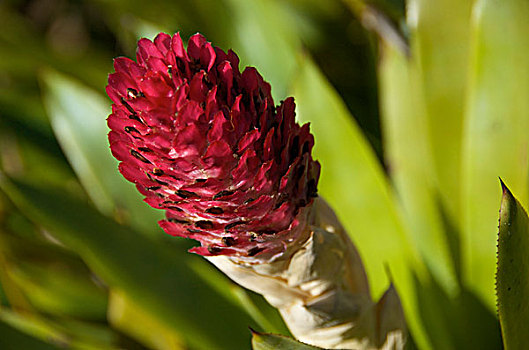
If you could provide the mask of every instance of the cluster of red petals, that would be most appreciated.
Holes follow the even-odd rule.
[[[307,124],[300,127],[295,121],[295,103],[290,97],[276,107],[272,98],[269,85],[254,68],[248,67],[242,72],[238,71],[239,59],[230,49],[227,53],[211,45],[200,33],[191,37],[186,51],[178,33],[172,36],[161,33],[152,41],[143,38],[138,42],[137,63],[123,56],[114,60],[115,73],[109,75],[107,92],[113,103],[108,123],[111,130],[109,137],[112,153],[120,162],[119,169],[125,178],[134,183],[151,206],[166,210],[167,219],[160,222],[161,227],[169,234],[198,240],[202,245],[191,250],[201,255],[262,256],[275,256],[284,251],[288,244],[296,239],[296,228],[305,225],[307,209],[315,195],[319,173],[319,164],[312,159],[311,152],[314,141]]]

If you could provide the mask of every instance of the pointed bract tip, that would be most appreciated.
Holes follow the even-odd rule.
[[[388,262],[385,262],[384,265],[385,272],[389,280],[390,284],[390,289],[393,285],[393,278],[390,267]]]
[[[254,336],[259,336],[263,334],[255,330],[250,326],[248,327],[253,337]]]

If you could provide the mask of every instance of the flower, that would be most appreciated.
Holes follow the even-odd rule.
[[[125,178],[135,184],[150,206],[166,210],[166,219],[158,223],[170,235],[193,238],[202,244],[190,250],[203,256],[222,255],[256,259],[271,259],[285,251],[288,246],[301,238],[316,192],[320,166],[311,156],[314,140],[307,124],[300,126],[295,121],[295,106],[293,98],[288,98],[275,107],[271,94],[271,87],[254,68],[248,67],[239,72],[239,59],[233,51],[225,52],[213,46],[199,33],[191,37],[186,51],[179,34],[171,36],[161,33],[152,41],[143,38],[138,42],[137,63],[123,56],[114,60],[115,73],[109,75],[107,93],[113,102],[112,113],[108,118],[110,144],[113,155],[120,161],[119,169]]]

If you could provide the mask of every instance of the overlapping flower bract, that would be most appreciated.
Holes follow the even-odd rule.
[[[151,206],[166,210],[166,220],[160,221],[161,227],[169,234],[198,240],[202,245],[191,250],[202,255],[219,255],[273,257],[284,251],[290,242],[294,242],[304,227],[309,207],[315,195],[320,165],[311,158],[311,151],[314,141],[307,124],[300,127],[295,121],[295,106],[293,98],[288,98],[275,108],[270,92],[271,88],[254,68],[248,67],[242,72],[238,71],[239,59],[231,50],[226,53],[214,47],[199,33],[191,37],[186,51],[178,33],[172,36],[161,33],[152,41],[143,38],[138,42],[137,63],[123,56],[114,60],[115,73],[110,74],[107,92],[114,103],[107,123],[111,130],[109,137],[112,153],[120,162],[119,169],[125,178],[134,183]]]

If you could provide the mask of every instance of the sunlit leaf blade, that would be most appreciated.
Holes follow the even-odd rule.
[[[0,323],[4,323],[9,326],[27,335],[43,341],[55,344],[69,345],[71,340],[62,330],[59,330],[38,314],[25,312],[16,312],[7,308],[2,308],[0,311]]]
[[[503,192],[500,213],[498,241],[498,262],[496,277],[496,287],[498,311],[505,349],[525,349],[529,343],[529,251],[529,219],[525,210],[506,186],[502,182]]]
[[[32,228],[26,228],[26,237],[20,236],[12,232],[8,234],[2,227],[0,231],[0,279],[9,289],[9,295],[10,305],[17,310],[32,310],[49,315],[73,317],[89,320],[100,321],[105,319],[107,306],[107,293],[104,287],[94,281],[93,275],[79,257],[68,250],[55,244],[39,239],[41,237],[31,235]],[[4,223],[8,219],[3,219],[0,223]],[[4,229],[9,232],[9,227]]]
[[[106,119],[110,111],[110,101],[71,78],[51,70],[45,70],[41,79],[43,84],[45,105],[55,134],[71,164],[92,200],[101,211],[107,214],[117,214],[125,221],[129,221],[144,232],[162,235],[155,223],[164,215],[161,211],[156,211],[143,202],[141,196],[133,185],[125,180],[117,170],[117,162],[111,154],[107,138],[108,129],[106,125]]]
[[[6,257],[5,248],[4,238],[0,235],[0,301],[4,301],[1,304],[9,305],[13,308],[20,310],[31,310],[31,306],[29,302],[19,286],[15,282],[10,272]]]
[[[108,320],[115,328],[120,330],[131,337],[136,339],[150,348],[154,349],[175,350],[184,349],[184,345],[179,335],[168,326],[160,322],[142,309],[137,303],[127,297],[126,294],[118,290],[111,290],[109,299]]]
[[[297,110],[300,121],[311,123],[311,129],[316,139],[314,151],[315,158],[321,162],[322,170],[319,186],[319,191],[330,203],[360,251],[374,295],[379,297],[387,287],[388,279],[385,263],[390,268],[397,289],[401,297],[408,320],[418,342],[425,345],[422,327],[416,314],[417,310],[412,277],[413,270],[422,275],[424,266],[408,240],[396,209],[386,178],[376,157],[350,115],[347,109],[337,94],[313,64],[308,57],[301,57],[299,64],[299,75],[293,84],[293,93],[297,102]]]
[[[467,285],[475,291],[493,311],[495,306],[494,291],[495,250],[497,219],[497,209],[500,202],[498,175],[518,195],[521,203],[527,205],[529,160],[528,156],[529,134],[529,3],[525,0],[481,0],[476,2],[473,21],[471,69],[467,107],[462,183],[463,187],[463,237],[464,273]]]
[[[41,312],[53,315],[67,315],[71,317],[79,317],[87,319],[101,320],[105,318],[107,303],[107,296],[105,291],[94,283],[84,271],[76,271],[58,261],[54,265],[49,263],[40,265],[26,262],[20,262],[14,266],[11,272],[14,280],[34,307]]]
[[[252,349],[255,350],[317,350],[322,348],[320,348],[301,343],[291,338],[283,336],[272,334],[268,334],[252,331]]]
[[[456,275],[458,258],[453,256],[459,253],[451,250],[444,231],[438,207],[438,201],[432,180],[431,167],[431,156],[426,122],[416,81],[416,68],[411,61],[393,47],[384,45],[381,51],[381,59],[379,64],[380,98],[383,132],[385,144],[385,154],[389,172],[398,197],[406,227],[409,231],[414,243],[434,276],[442,283],[443,287],[451,291],[457,290],[457,280]]]
[[[433,175],[437,185],[439,198],[452,220],[457,220],[459,216],[460,181],[456,173],[460,175],[464,101],[467,80],[469,27],[472,0],[441,0],[437,1],[413,0],[408,2],[408,23],[411,31],[412,59],[418,66],[417,85],[424,101],[425,108],[422,116],[426,121],[431,150],[434,171]]]
[[[23,312],[16,312],[9,309],[5,308],[0,310],[0,323],[3,322],[7,325],[14,328],[23,333],[45,342],[59,346],[60,348],[77,349],[91,349],[112,350],[120,348],[123,346],[127,347],[126,341],[122,336],[106,325],[101,323],[81,321],[70,317],[61,318],[55,317],[52,318],[42,314]]]
[[[39,350],[53,350],[60,349],[60,347],[55,346],[21,332],[14,328],[0,321],[0,348],[6,350],[30,349]]]
[[[78,201],[66,194],[32,186],[19,182],[11,182],[4,178],[0,182],[1,187],[17,205],[33,219],[43,225],[66,245],[76,251],[87,262],[88,266],[110,285],[120,289],[145,310],[149,310],[161,322],[170,327],[194,347],[213,349],[229,348],[241,349],[248,345],[249,339],[241,330],[255,323],[233,297],[229,291],[231,284],[203,260],[196,256],[189,255],[186,259],[182,259],[180,254],[175,254],[169,249],[169,245],[154,241],[112,221],[85,204]],[[201,278],[201,273],[207,273],[207,281]],[[189,263],[199,259],[200,263]],[[213,289],[210,285],[216,285],[218,289]]]

